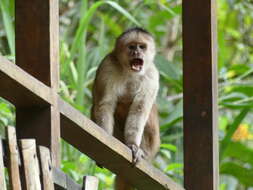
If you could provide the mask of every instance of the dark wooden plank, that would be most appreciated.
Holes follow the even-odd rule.
[[[54,165],[59,162],[59,149],[58,147],[60,143],[59,141],[61,139],[57,137],[55,133],[55,128],[53,127],[58,127],[52,124],[54,122],[59,122],[57,117],[53,116],[55,112],[53,111],[54,107],[52,106],[50,107],[26,107],[18,108],[17,107],[16,112],[17,134],[19,139],[22,138],[36,138],[37,143],[38,145],[42,145],[48,147],[53,152],[52,154],[52,158],[54,162],[53,166]]]
[[[58,79],[57,72],[58,74],[58,45],[59,41],[58,36],[58,0],[43,1],[39,0],[27,1],[20,0],[16,0],[15,3],[16,45],[16,64],[29,73],[42,82],[49,86],[53,86],[57,83]]]
[[[160,171],[144,161],[139,162],[136,167],[132,167],[131,160],[132,160],[131,151],[123,144],[115,138],[109,135],[101,128],[84,116],[79,112],[60,99],[59,98],[59,103],[61,115],[61,133],[63,138],[82,152],[86,154],[90,157],[95,160],[102,165],[115,173],[120,175],[126,178],[130,182],[137,188],[141,190],[163,190],[167,189],[176,190],[184,190],[181,186],[177,184]]]
[[[59,14],[58,7],[58,0],[43,1],[39,0],[27,1],[17,0],[15,1],[16,31],[16,64],[33,76],[45,84],[51,87],[54,95],[52,98],[53,103],[45,109],[43,109],[39,106],[31,108],[27,108],[28,106],[17,107],[17,133],[19,138],[27,137],[36,138],[39,145],[47,146],[50,150],[52,154],[52,159],[53,165],[60,166],[60,116],[58,110],[56,93],[57,93],[59,78],[59,58],[58,53],[59,49],[58,28],[59,23],[58,14]],[[32,117],[37,119],[32,119],[32,123],[27,121]],[[42,123],[37,123],[37,121],[42,121]],[[41,133],[43,128],[44,133]]]
[[[41,146],[39,146],[39,157],[41,169],[42,182],[43,190],[54,190],[54,186],[52,174],[52,162],[50,153],[48,148]]]
[[[17,106],[21,107],[26,106],[44,106],[48,105],[53,102],[52,95],[53,94],[50,89],[50,88],[45,85],[14,64],[9,61],[4,57],[0,56],[0,96],[6,99]]]
[[[184,95],[184,185],[187,190],[218,190],[218,154],[217,109],[217,88],[216,37],[216,10],[215,6],[216,2],[212,0],[183,0],[183,53]]]
[[[20,157],[18,148],[16,135],[16,131],[14,127],[8,126],[7,129],[8,150],[9,154],[9,163],[8,167],[10,179],[10,183],[11,189],[16,190],[21,190],[20,172],[19,168],[20,162]]]

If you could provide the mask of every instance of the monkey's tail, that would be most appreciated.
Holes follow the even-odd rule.
[[[115,190],[134,190],[134,188],[126,181],[120,177],[118,176],[116,176],[115,183]]]

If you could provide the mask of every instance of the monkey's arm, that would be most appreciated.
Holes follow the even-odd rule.
[[[116,103],[116,99],[114,96],[114,94],[110,93],[111,89],[111,87],[107,84],[110,84],[108,77],[110,77],[110,75],[108,75],[104,74],[110,72],[110,66],[108,66],[109,60],[108,62],[108,58],[106,58],[102,63],[98,69],[94,85],[93,92],[93,100],[92,111],[91,116],[93,121],[100,126],[110,134],[112,135],[113,133],[114,119],[114,114]]]
[[[125,143],[128,145],[134,144],[138,146],[140,146],[144,129],[146,123],[153,104],[154,102],[155,97],[151,97],[147,96],[137,95],[134,100],[130,108],[126,122],[125,127],[125,133],[124,135],[125,139]]]
[[[115,103],[113,100],[109,99],[101,99],[98,103],[93,105],[93,109],[92,118],[96,124],[97,124],[103,128],[106,132],[112,135],[113,133],[114,120],[113,116],[115,107]]]
[[[149,89],[144,91],[141,93],[136,95],[132,104],[129,111],[125,126],[124,136],[126,145],[132,150],[133,156],[133,163],[135,164],[141,157],[145,157],[145,153],[139,148],[140,146],[144,130],[144,128],[148,119],[150,112],[155,101],[156,95],[157,95],[158,87],[154,87],[153,89]]]

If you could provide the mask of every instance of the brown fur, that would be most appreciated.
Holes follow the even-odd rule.
[[[100,65],[97,71],[93,89],[93,104],[91,112],[91,116],[92,120],[102,127],[109,133],[113,135],[129,147],[133,152],[137,161],[143,157],[149,162],[153,160],[160,146],[159,125],[157,108],[155,104],[155,100],[159,85],[159,77],[158,72],[153,63],[155,52],[155,48],[153,38],[149,35],[138,30],[136,30],[126,33],[118,39],[114,51],[110,54],[107,55]],[[144,62],[142,70],[138,72],[131,71],[130,66],[130,60],[132,59],[132,55],[136,56],[128,46],[129,43],[142,44],[148,45],[146,49],[138,49],[137,53]],[[122,178],[117,176],[115,184],[115,190],[132,190],[132,186]],[[136,150],[133,146],[137,147],[139,151],[135,152]]]

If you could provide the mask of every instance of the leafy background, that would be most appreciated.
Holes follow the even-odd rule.
[[[157,43],[158,51],[156,63],[161,76],[159,96],[157,100],[159,107],[162,143],[160,151],[153,164],[181,184],[183,179],[182,118],[182,36],[181,16],[182,9],[180,0],[125,0],[121,1],[69,0],[60,0],[60,71],[61,79],[59,92],[62,97],[85,115],[89,115],[91,104],[91,90],[96,69],[102,58],[111,51],[116,37],[123,31],[132,26],[140,26],[145,28],[153,34]],[[218,64],[219,72],[219,130],[220,152],[220,190],[253,190],[253,149],[252,145],[253,133],[252,125],[253,85],[253,5],[251,0],[218,0]],[[62,140],[62,169],[74,178],[77,182],[81,183],[82,177],[87,174],[98,176],[100,180],[100,190],[112,190],[114,175],[108,170],[97,167],[94,162]],[[14,0],[0,0],[0,54],[5,56],[15,62],[14,27]],[[6,126],[15,124],[15,107],[3,99],[0,99],[0,133],[3,134]]]

